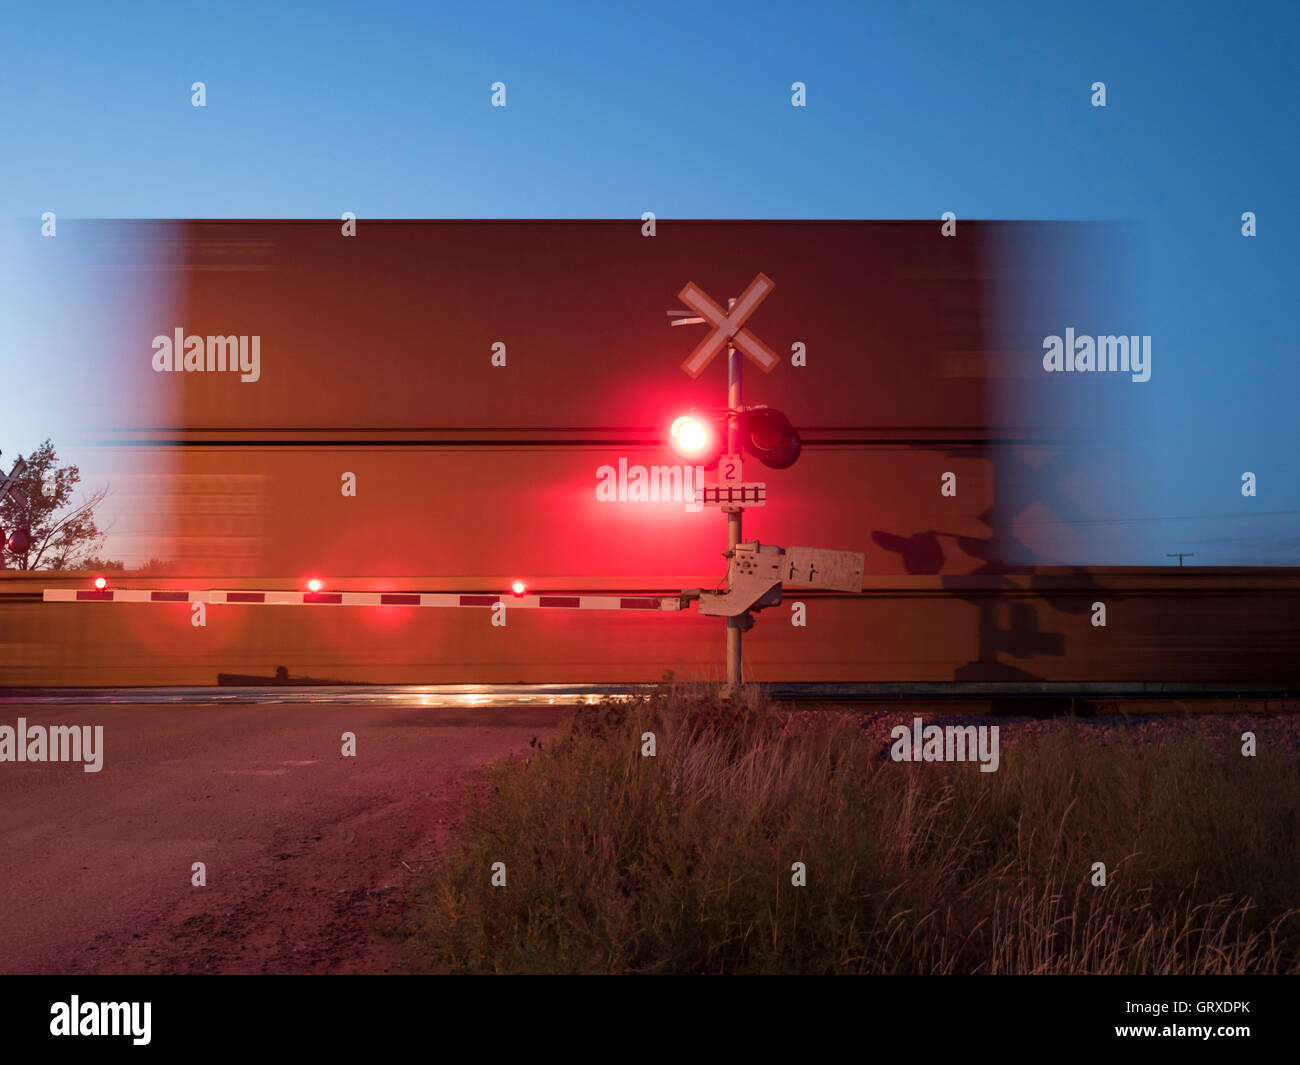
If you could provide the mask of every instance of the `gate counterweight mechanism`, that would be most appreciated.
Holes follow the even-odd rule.
[[[718,471],[718,483],[700,488],[699,503],[720,508],[728,518],[728,565],[725,590],[685,589],[679,594],[527,594],[522,581],[515,581],[509,594],[328,590],[318,578],[310,579],[305,590],[207,590],[111,588],[101,575],[89,589],[44,589],[44,603],[180,603],[241,606],[316,606],[622,610],[680,612],[696,600],[699,614],[727,618],[727,677],[729,691],[741,683],[741,633],[753,627],[752,613],[781,603],[784,586],[847,592],[861,591],[865,557],[859,552],[741,542],[741,517],[744,507],[766,504],[766,483],[741,480],[741,449],[773,469],[786,469],[800,456],[801,440],[783,413],[764,406],[744,407],[741,403],[741,353],[769,373],[781,360],[743,324],[775,286],[762,272],[738,299],[729,299],[726,311],[691,282],[678,295],[694,313],[669,310],[673,325],[708,324],[714,328],[681,367],[695,379],[725,346],[728,354],[728,401],[724,412],[715,421],[693,412],[674,421],[669,437],[677,453]],[[3,482],[6,490],[21,471],[21,465]]]

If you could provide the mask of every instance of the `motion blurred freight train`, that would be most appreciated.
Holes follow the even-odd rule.
[[[1150,681],[1222,683],[1296,680],[1300,586],[1291,570],[1108,566],[1104,534],[1120,487],[1095,473],[1107,456],[1089,427],[1134,416],[1115,380],[1052,381],[1042,373],[1042,339],[1063,321],[1104,318],[1112,297],[1089,271],[1108,232],[1069,224],[964,223],[948,238],[937,222],[659,222],[653,237],[638,222],[360,222],[351,237],[335,222],[151,222],[70,224],[46,280],[77,304],[50,353],[95,475],[114,484],[120,511],[107,554],[160,560],[150,575],[106,574],[115,588],[301,590],[313,579],[326,589],[507,597],[515,581],[542,595],[652,597],[717,586],[726,573],[724,515],[696,498],[701,475],[668,447],[668,426],[685,411],[713,417],[726,405],[725,354],[693,378],[680,365],[710,327],[669,328],[681,289],[692,281],[723,306],[763,272],[776,286],[744,325],[780,358],[770,372],[745,364],[745,403],[784,411],[803,439],[799,461],[781,470],[745,461],[743,479],[766,484],[765,502],[744,512],[744,539],[863,552],[867,561],[861,592],[787,591],[746,636],[745,677],[778,681]],[[0,685],[214,684],[218,674],[293,674],[359,682],[626,682],[723,675],[723,621],[687,611],[516,610],[495,626],[486,610],[448,608],[212,605],[199,626],[188,603],[41,603],[43,588],[88,588],[96,574],[0,574]]]

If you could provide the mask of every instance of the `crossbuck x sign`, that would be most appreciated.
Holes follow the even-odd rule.
[[[0,470],[0,502],[8,497],[17,502],[21,502],[16,486],[18,480],[26,469],[26,463],[20,457],[9,474],[5,475]]]
[[[726,311],[691,281],[678,294],[683,303],[715,328],[697,347],[682,365],[682,369],[692,377],[698,377],[718,352],[729,342],[733,344],[760,367],[765,372],[771,372],[779,362],[778,358],[762,341],[742,327],[744,323],[774,287],[774,282],[761,272],[739,298],[730,312]]]

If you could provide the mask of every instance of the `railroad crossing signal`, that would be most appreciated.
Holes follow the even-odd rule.
[[[745,354],[766,373],[770,373],[780,360],[764,343],[742,326],[775,286],[772,280],[760,272],[729,310],[725,310],[693,282],[689,282],[678,294],[683,303],[715,328],[697,347],[681,366],[690,377],[698,377],[720,350],[730,344]]]
[[[5,475],[0,483],[0,502],[7,497],[17,503],[21,503],[23,500],[17,489],[17,482],[26,468],[25,460],[20,457],[16,462],[9,474]]]
[[[727,617],[727,681],[732,692],[741,680],[741,634],[754,624],[749,612],[781,602],[780,547],[741,543],[743,507],[766,504],[766,485],[762,482],[743,483],[740,468],[740,451],[747,451],[772,468],[783,469],[793,464],[802,450],[798,435],[784,415],[768,408],[745,408],[742,403],[742,353],[768,374],[780,360],[763,342],[742,326],[774,287],[774,282],[761,271],[739,298],[728,299],[726,311],[691,281],[679,293],[679,297],[698,317],[684,317],[685,312],[668,311],[674,325],[697,323],[714,327],[681,366],[690,377],[697,377],[724,346],[727,350],[728,387],[725,413],[726,439],[718,483],[697,489],[697,499],[704,506],[719,506],[728,516],[728,590],[722,593],[697,591],[688,594],[700,601],[700,613]],[[689,420],[679,417],[673,428],[674,445],[681,454],[682,430]]]
[[[17,482],[26,469],[26,461],[19,457],[11,471],[0,480],[0,503],[8,499],[21,506],[24,499],[17,486]],[[19,555],[25,554],[30,546],[30,537],[27,530],[20,528],[7,533],[0,527],[0,546],[6,547],[12,552]],[[5,564],[2,550],[0,550],[0,568],[4,568]]]

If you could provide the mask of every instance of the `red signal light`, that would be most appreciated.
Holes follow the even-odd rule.
[[[313,578],[307,581],[308,590],[313,593],[320,592],[323,587],[323,582],[319,579]]]
[[[674,421],[671,428],[671,433],[674,449],[684,457],[691,458],[697,457],[708,447],[713,435],[709,425],[694,416],[681,416]]]
[[[514,580],[511,586],[512,593],[517,597],[522,597],[526,590],[526,584],[521,580]]]
[[[709,469],[714,467],[723,450],[724,441],[719,423],[714,420],[693,414],[686,414],[674,420],[670,429],[670,444],[675,453],[692,464]]]
[[[741,435],[743,448],[770,468],[779,469],[789,468],[801,454],[802,443],[798,433],[784,414],[774,409],[763,407],[747,411],[743,417]]]
[[[802,444],[798,433],[784,414],[769,407],[756,407],[735,415],[738,421],[738,450],[745,450],[770,468],[783,469],[793,464],[800,456]],[[690,414],[676,418],[670,430],[672,448],[679,456],[706,469],[713,469],[724,450],[726,418],[722,417],[716,419]]]
[[[93,584],[96,589],[102,591],[107,587],[107,580],[102,576],[95,578]]]

